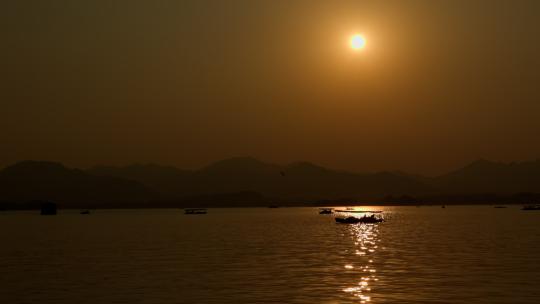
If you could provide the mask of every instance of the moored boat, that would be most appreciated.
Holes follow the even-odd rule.
[[[374,213],[370,216],[365,215],[361,217],[348,216],[350,217],[336,217],[335,220],[338,223],[347,224],[368,223],[379,223],[385,221],[380,217],[376,217]]]
[[[185,210],[184,214],[188,215],[192,215],[205,214],[207,213],[207,209],[201,208],[188,208],[190,209],[185,209]]]
[[[540,205],[527,205],[523,207],[522,210],[528,210],[526,211],[533,210],[540,210]]]
[[[57,206],[55,203],[49,202],[43,202],[41,205],[40,215],[56,215],[57,213]]]

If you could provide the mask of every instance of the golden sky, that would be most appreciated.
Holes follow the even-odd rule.
[[[504,161],[534,159],[540,157],[540,59],[540,1],[477,0],[473,1],[292,1],[269,0],[189,1],[36,1],[5,1],[0,8],[1,57],[0,116],[1,166],[23,159],[57,160],[73,166],[151,162],[194,168],[216,160],[234,156],[251,156],[277,163],[305,160],[331,167],[357,171],[401,170],[430,174],[441,173],[480,157]],[[359,32],[367,39],[366,47],[359,53],[350,49],[350,36]]]

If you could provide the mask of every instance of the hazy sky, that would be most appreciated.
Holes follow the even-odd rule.
[[[134,0],[43,1],[3,0],[0,5],[0,144],[0,166],[24,159],[57,160],[72,166],[86,167],[96,164],[126,164],[134,162],[152,162],[192,168],[223,158],[248,155],[279,164],[303,159],[331,167],[357,171],[402,170],[430,174],[441,173],[480,157],[504,161],[534,159],[540,156],[540,0],[394,1],[193,0],[162,1]],[[348,45],[350,35],[363,32],[368,44],[362,52],[353,52]]]

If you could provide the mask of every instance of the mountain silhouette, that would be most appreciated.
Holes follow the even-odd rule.
[[[158,192],[166,198],[172,198],[177,196],[176,194],[184,188],[187,181],[192,177],[193,173],[192,171],[184,170],[169,166],[162,166],[154,164],[134,164],[125,167],[103,166],[96,166],[86,171],[90,174],[97,176],[105,176],[114,177],[136,181]]]
[[[485,193],[508,194],[523,192],[529,192],[540,193],[540,160],[516,163],[501,163],[480,159],[458,170],[432,179],[430,184],[437,188],[442,192],[451,193],[460,193],[464,194],[471,193]]]
[[[69,169],[59,163],[38,161],[23,161],[8,167],[0,171],[0,200],[10,202],[14,204],[23,204],[30,201],[46,200],[55,202],[62,206],[86,206],[90,205],[95,206],[139,202],[144,202],[157,199],[159,194],[139,182],[110,176],[96,176],[78,169]]]
[[[372,174],[359,174],[328,169],[308,162],[299,162],[284,166],[263,162],[250,157],[237,157],[219,161],[199,170],[189,171],[167,168],[158,170],[153,166],[143,166],[134,171],[133,166],[121,167],[97,167],[89,170],[92,174],[113,176],[133,179],[151,187],[155,189],[167,190],[167,196],[179,198],[188,196],[221,193],[252,192],[259,193],[266,197],[278,200],[293,201],[348,198],[355,199],[371,200],[391,194],[397,195],[408,194],[421,195],[434,192],[432,187],[407,177],[397,175],[387,172]],[[148,176],[154,176],[150,182]]]
[[[250,157],[237,157],[219,161],[197,170],[184,170],[173,167],[150,164],[137,164],[126,166],[98,166],[85,170],[67,168],[60,163],[36,161],[23,161],[0,170],[0,207],[16,208],[28,206],[29,202],[48,201],[58,203],[60,207],[131,207],[264,206],[271,202],[293,205],[312,204],[316,202],[388,202],[410,204],[434,201],[446,201],[456,203],[502,201],[532,201],[540,196],[540,160],[517,163],[500,163],[483,160],[476,161],[450,173],[435,177],[427,177],[398,172],[356,173],[330,169],[307,162],[297,162],[287,165],[267,163]]]

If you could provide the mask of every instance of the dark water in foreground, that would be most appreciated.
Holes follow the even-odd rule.
[[[497,209],[487,206],[452,206],[445,209],[438,207],[385,207],[387,222],[377,225],[335,225],[332,216],[318,215],[315,208],[245,209],[209,209],[209,214],[200,216],[186,216],[179,210],[97,210],[87,217],[74,211],[65,211],[56,216],[40,216],[33,212],[0,212],[0,302],[5,303],[540,303],[540,211],[525,212],[516,207]]]

